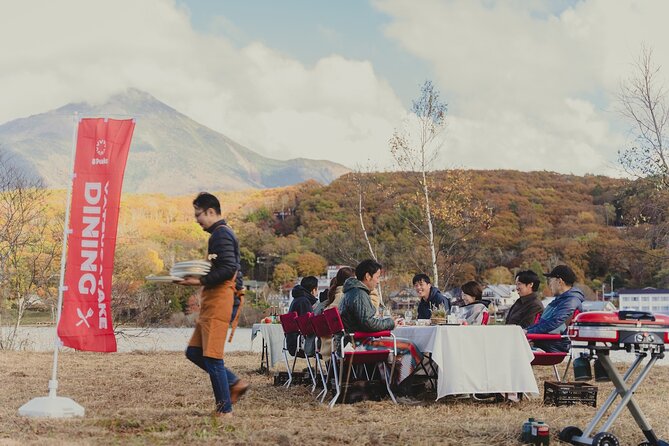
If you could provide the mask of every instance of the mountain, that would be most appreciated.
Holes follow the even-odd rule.
[[[270,188],[295,184],[310,179],[326,184],[348,171],[346,167],[333,162],[300,158],[283,161],[267,158],[237,143],[224,135],[198,123],[146,93],[133,89],[112,97],[103,105],[92,105],[85,103],[69,104],[52,111],[8,122],[0,126],[0,150],[10,153],[14,163],[25,170],[41,177],[49,188],[67,188],[72,161],[71,157],[73,133],[72,115],[77,111],[81,117],[104,117],[117,118],[136,117],[137,121],[125,173],[124,192],[143,193],[160,192],[171,195],[190,193],[203,190],[239,190],[251,188]]]

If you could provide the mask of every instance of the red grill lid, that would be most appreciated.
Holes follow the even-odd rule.
[[[623,311],[610,312],[596,311],[580,313],[574,320],[575,325],[613,325],[618,326],[625,325],[636,326],[639,324],[645,327],[669,327],[669,316],[662,314],[658,314],[632,310],[621,310]]]

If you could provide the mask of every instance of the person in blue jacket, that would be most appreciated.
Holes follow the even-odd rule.
[[[447,313],[450,312],[450,301],[441,293],[439,289],[431,285],[431,279],[425,274],[419,273],[414,276],[412,280],[413,285],[420,298],[418,306],[418,314],[417,319],[431,319],[432,308],[437,308],[442,304]]]
[[[543,274],[548,278],[548,285],[556,297],[544,310],[539,321],[525,329],[528,334],[566,334],[568,324],[573,316],[575,310],[582,311],[582,303],[585,299],[583,292],[573,286],[576,280],[575,274],[567,265],[557,265],[551,272]],[[547,352],[569,352],[570,342],[567,338],[559,341],[533,341],[534,347],[539,348]]]

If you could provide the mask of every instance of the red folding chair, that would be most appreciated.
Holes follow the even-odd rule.
[[[533,351],[534,357],[533,361],[531,363],[532,366],[552,366],[557,381],[561,382],[565,380],[572,361],[572,352],[570,348],[570,352],[549,352]],[[558,341],[566,339],[569,339],[567,335],[555,334],[531,334],[530,333],[526,334],[528,341]],[[565,370],[561,378],[560,377],[557,366],[562,363],[567,356],[569,357]],[[568,326],[571,322],[580,312],[579,310],[575,310],[573,314],[564,324]],[[535,324],[540,320],[542,313],[538,313],[535,318]]]
[[[302,342],[301,335],[297,320],[298,316],[296,312],[281,314],[279,317],[284,334],[283,353],[289,378],[284,386],[289,388],[292,382],[295,364],[298,357],[305,357],[304,351],[301,347]],[[289,351],[287,345],[287,338],[289,334],[295,334],[298,336],[297,345],[297,349],[295,353],[292,368],[289,363],[288,356]]]
[[[331,359],[334,351],[334,338],[333,338],[328,325],[326,317],[324,314],[320,314],[313,317],[311,321],[315,334],[320,340],[320,347],[317,343],[315,354],[316,362],[316,367],[319,373],[323,387],[323,389],[316,397],[322,404],[327,394],[327,383],[330,373],[331,365],[335,362]],[[321,350],[326,341],[331,346],[329,358],[324,358]],[[323,362],[327,360],[327,365],[325,373],[324,372]]]
[[[387,390],[393,402],[397,404],[395,397],[390,387],[390,379],[387,367],[387,362],[392,351],[395,356],[397,353],[396,344],[393,350],[387,349],[366,350],[344,351],[344,345],[347,338],[352,342],[360,341],[380,335],[387,336],[393,334],[387,331],[375,333],[369,333],[359,332],[352,334],[347,334],[337,308],[332,308],[327,310],[323,313],[328,324],[331,335],[340,337],[339,346],[339,351],[333,350],[333,364],[332,368],[334,375],[334,381],[336,389],[335,395],[329,404],[330,408],[334,407],[341,393],[344,370],[345,366],[348,370],[347,374],[343,399],[345,399],[350,380],[350,376],[353,366],[358,365],[363,365],[368,379],[371,379],[366,367],[368,365],[380,366]]]
[[[490,316],[489,312],[484,312],[482,316],[482,320],[481,325],[487,325],[489,324]]]
[[[306,343],[309,337],[315,337],[312,321],[313,314],[309,312],[303,315],[298,316],[296,321],[300,331],[301,343],[297,344],[302,346],[301,350],[307,362],[307,366],[312,383],[312,388],[311,393],[315,390],[317,383],[315,376],[315,372],[312,369],[310,361],[310,356],[306,350]]]

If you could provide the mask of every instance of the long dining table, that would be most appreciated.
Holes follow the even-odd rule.
[[[412,341],[422,353],[430,353],[431,359],[437,367],[437,400],[447,395],[493,393],[513,393],[540,394],[531,366],[533,353],[520,326],[478,326],[438,325],[436,326],[401,326],[392,330],[396,337]]]
[[[448,395],[492,393],[522,393],[539,395],[539,391],[531,366],[534,356],[521,328],[513,325],[482,326],[437,325],[435,326],[402,326],[394,328],[393,333],[399,338],[412,341],[421,352],[430,354],[431,360],[437,367],[437,399]],[[260,332],[263,339],[263,352],[261,360],[261,369],[268,372],[282,358],[283,332],[280,324],[253,324],[252,339]]]

